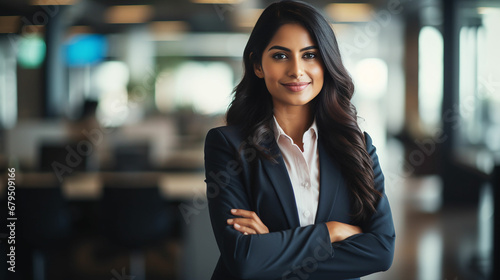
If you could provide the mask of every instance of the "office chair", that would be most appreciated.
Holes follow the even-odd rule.
[[[145,248],[158,242],[165,239],[170,233],[173,227],[174,216],[168,209],[165,202],[161,197],[157,186],[132,186],[126,185],[105,185],[100,202],[99,220],[101,231],[108,241],[120,248],[123,248],[130,252],[130,273],[138,279],[145,279],[145,261],[143,253]]]
[[[18,243],[25,245],[28,250],[32,252],[32,259],[33,263],[32,270],[34,280],[43,280],[46,276],[46,254],[51,251],[63,249],[69,240],[71,229],[71,216],[67,202],[63,196],[60,186],[46,187],[24,187],[20,186],[16,188],[15,213],[18,218],[16,222],[16,233],[19,239]]]

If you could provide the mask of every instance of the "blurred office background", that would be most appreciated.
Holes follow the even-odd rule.
[[[7,168],[15,168],[16,188],[16,279],[209,279],[219,254],[213,236],[206,207],[203,162],[203,140],[209,128],[222,125],[232,89],[242,76],[242,52],[253,25],[263,9],[273,1],[255,0],[124,0],[0,0],[0,134],[1,200],[7,202]],[[315,0],[309,2],[324,11],[337,35],[345,63],[355,81],[356,91],[354,102],[358,109],[361,125],[374,139],[386,178],[386,191],[392,207],[397,234],[396,252],[392,269],[364,279],[499,279],[498,215],[494,215],[500,184],[500,1],[411,0],[337,1]],[[0,278],[13,277],[6,269],[8,229],[1,227]],[[1,224],[7,221],[7,205],[2,203]]]

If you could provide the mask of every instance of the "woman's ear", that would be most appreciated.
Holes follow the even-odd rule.
[[[262,69],[262,66],[259,64],[255,63],[254,66],[254,72],[257,77],[261,78],[265,77],[264,76]]]
[[[262,69],[262,66],[260,64],[256,63],[253,64],[254,70],[254,72],[257,77],[262,78],[264,77]],[[253,52],[251,52],[249,56],[250,59],[248,60],[253,61],[252,55],[253,57]]]

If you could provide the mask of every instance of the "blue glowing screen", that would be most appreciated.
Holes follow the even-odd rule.
[[[66,44],[65,52],[66,56],[66,62],[68,66],[74,67],[83,66],[96,63],[102,61],[106,56],[108,46],[107,42],[106,37],[102,35],[92,34],[82,34],[73,36]]]

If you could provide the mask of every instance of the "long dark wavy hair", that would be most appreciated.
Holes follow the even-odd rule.
[[[241,81],[234,90],[234,97],[227,111],[226,120],[228,125],[238,125],[247,139],[247,145],[251,145],[258,151],[260,155],[272,160],[267,152],[266,147],[262,144],[272,132],[273,105],[271,96],[265,84],[264,80],[257,77],[254,72],[254,64],[260,65],[263,52],[278,29],[284,24],[295,23],[302,25],[310,34],[318,46],[320,55],[324,65],[324,84],[319,94],[311,102],[313,116],[316,120],[319,132],[325,144],[327,152],[338,161],[342,173],[350,190],[351,204],[351,214],[355,223],[361,223],[369,219],[376,210],[376,205],[381,195],[374,187],[374,176],[371,159],[366,148],[364,135],[358,126],[356,109],[350,101],[354,91],[352,79],[343,65],[335,35],[328,21],[313,7],[306,3],[286,0],[272,4],[264,10],[257,22],[250,36],[243,55],[244,65],[244,75]]]

